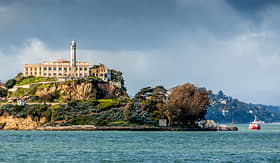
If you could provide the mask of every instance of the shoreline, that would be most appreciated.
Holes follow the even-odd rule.
[[[76,126],[58,126],[54,127],[50,126],[42,127],[38,127],[34,130],[39,131],[238,131],[238,128],[236,127],[230,128],[232,127],[228,127],[210,128],[187,128],[173,127],[175,128],[167,127],[150,127],[140,126],[136,127],[122,126],[104,126],[84,125],[78,125]]]

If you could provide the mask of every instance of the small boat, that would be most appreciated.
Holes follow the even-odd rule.
[[[255,120],[252,122],[250,122],[249,127],[249,129],[256,130],[260,130],[261,128],[260,123],[261,122],[257,120],[257,116],[255,114]]]

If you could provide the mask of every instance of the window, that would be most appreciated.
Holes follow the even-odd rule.
[[[32,71],[32,68],[29,69]]]
[[[55,76],[56,76],[56,73],[52,74]]]
[[[28,68],[24,69],[27,71],[28,71]]]
[[[56,67],[54,67],[53,70],[56,71]]]
[[[76,72],[78,69],[79,68],[76,68]]]
[[[62,76],[62,73],[59,73],[59,76]]]
[[[63,68],[59,67],[59,71],[63,70],[61,69]]]
[[[28,75],[28,72],[26,72],[26,75]]]
[[[80,68],[80,71],[82,71],[82,68]]]
[[[87,68],[84,68],[85,71],[87,71]]]
[[[44,67],[44,70],[47,70],[47,67]]]
[[[48,76],[51,76],[51,74],[48,74]]]
[[[35,68],[35,71],[37,71],[37,68]]]
[[[45,74],[44,72],[44,76],[47,76],[46,72]]]
[[[64,68],[64,71],[67,71],[67,68]]]
[[[50,66],[48,69],[49,71],[53,69],[51,68]]]

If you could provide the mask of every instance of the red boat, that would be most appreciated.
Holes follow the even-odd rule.
[[[249,129],[256,130],[260,130],[261,128],[260,123],[261,122],[257,120],[257,116],[255,114],[255,120],[252,122],[250,122],[249,127]]]

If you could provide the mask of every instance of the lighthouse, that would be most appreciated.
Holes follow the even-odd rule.
[[[73,70],[76,66],[76,42],[77,41],[73,40],[70,47],[71,59],[71,69]]]

